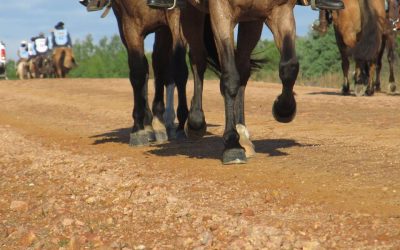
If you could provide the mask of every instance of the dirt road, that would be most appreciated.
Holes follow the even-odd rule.
[[[223,166],[220,161],[223,147],[221,138],[224,120],[223,105],[217,81],[208,81],[205,86],[205,110],[209,134],[199,142],[183,142],[132,149],[128,145],[131,122],[132,95],[129,80],[105,79],[73,80],[0,81],[0,249],[7,249],[135,249],[400,249],[400,97],[378,94],[373,97],[343,97],[334,89],[297,87],[298,115],[293,123],[279,124],[273,120],[271,112],[272,102],[280,91],[280,84],[250,83],[246,98],[247,123],[258,154],[245,165]],[[191,95],[192,83],[188,87]]]

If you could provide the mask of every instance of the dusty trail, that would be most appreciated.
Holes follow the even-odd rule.
[[[129,80],[111,79],[96,79],[84,80],[67,79],[63,80],[0,81],[0,249],[18,249],[29,247],[33,249],[81,248],[126,249],[271,249],[322,249],[326,248],[399,249],[400,243],[400,97],[381,94],[371,97],[342,97],[333,89],[297,87],[298,115],[293,123],[285,125],[276,123],[271,116],[271,104],[281,88],[279,84],[250,83],[246,95],[247,124],[258,153],[247,165],[223,167],[220,162],[222,150],[223,108],[216,81],[208,81],[205,86],[205,109],[209,135],[199,142],[185,142],[131,149],[128,144],[131,121],[132,96]]]

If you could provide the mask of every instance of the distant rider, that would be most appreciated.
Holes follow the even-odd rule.
[[[63,47],[72,47],[72,42],[70,36],[70,35],[67,29],[65,29],[64,24],[63,22],[59,22],[55,25],[54,29],[55,28],[51,34],[52,38],[52,44],[54,48]]]
[[[32,38],[32,40],[34,44],[34,49],[36,52],[36,54],[41,56],[43,55],[47,55],[48,51],[49,53],[48,41],[44,34],[44,33],[41,32],[37,37]]]
[[[18,49],[17,56],[18,54],[19,59],[18,64],[21,61],[28,61],[30,56],[29,55],[28,48],[28,44],[24,39],[23,42],[22,40]]]

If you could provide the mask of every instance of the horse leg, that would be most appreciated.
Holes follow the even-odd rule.
[[[233,31],[234,25],[233,21],[229,12],[230,7],[228,1],[210,1],[209,4],[211,23],[215,37],[215,41],[219,57],[219,61],[221,65],[221,75],[220,86],[221,92],[224,98],[225,110],[225,129],[223,137],[225,147],[222,158],[223,164],[231,164],[244,163],[247,161],[245,151],[239,143],[240,137],[236,130],[235,111],[235,104],[240,85],[240,76],[236,67],[234,41],[234,35]]]
[[[277,98],[274,103],[272,111],[275,119],[279,122],[286,123],[290,122],[294,119],[296,112],[296,102],[294,96],[293,88],[299,71],[299,64],[296,56],[295,45],[295,22],[293,12],[293,6],[288,4],[273,8],[270,16],[267,18],[266,22],[274,36],[275,42],[281,56],[279,66],[279,75],[283,85],[282,92]]]
[[[339,31],[338,32],[335,28],[335,35],[339,51],[341,58],[341,62],[343,77],[344,80],[341,91],[342,95],[349,95],[350,93],[350,83],[348,78],[350,63],[346,50],[347,46],[345,44],[342,36]]]
[[[147,92],[148,92],[147,86],[148,76],[148,63],[144,53],[144,39],[142,36],[131,33],[125,32],[126,36],[125,36],[128,52],[128,57],[130,72],[130,80],[133,90],[134,102],[133,115],[134,123],[130,137],[130,146],[141,146],[148,145],[150,140],[154,139],[151,129],[146,131],[144,127],[151,127],[152,117],[148,104]]]
[[[204,74],[207,65],[206,54],[207,54],[203,40],[204,15],[197,10],[192,5],[188,5],[182,13],[182,30],[187,41],[190,46],[190,51],[189,55],[191,68],[194,80],[194,92],[189,113],[184,127],[184,131],[187,137],[194,140],[202,138],[205,135],[207,127],[204,114],[202,107],[202,98]]]
[[[381,47],[379,51],[377,60],[376,65],[376,72],[375,83],[374,83],[376,91],[381,91],[381,77],[380,77],[382,65],[382,59],[386,45],[386,36],[383,36],[382,38],[382,42]],[[388,59],[389,61],[389,58]]]
[[[396,84],[394,74],[394,66],[395,52],[394,54],[395,48],[395,34],[391,33],[388,38],[389,43],[388,44],[388,50],[387,57],[389,65],[390,72],[389,79],[389,93],[395,93],[396,91]]]
[[[171,53],[171,37],[170,33],[168,29],[164,27],[156,32],[155,37],[155,41],[153,50],[152,59],[153,66],[155,79],[155,94],[152,107],[152,111],[154,116],[152,122],[155,134],[155,138],[158,143],[165,143],[168,139],[167,131],[165,125],[165,116],[172,121],[168,121],[173,123],[175,114],[172,107],[172,114],[173,118],[171,118],[171,107],[169,107],[169,113],[165,113],[164,94],[164,85],[168,86],[172,86],[172,93],[173,91],[173,84],[170,71],[171,71],[170,60],[169,60]],[[173,106],[173,100],[172,103]]]
[[[245,22],[239,24],[238,33],[237,48],[235,57],[236,59],[236,65],[238,69],[242,69],[239,71],[240,79],[240,86],[236,100],[235,114],[236,124],[236,129],[239,134],[240,138],[239,142],[241,146],[245,149],[246,157],[250,158],[256,155],[254,144],[250,141],[250,135],[246,126],[245,119],[245,105],[244,107],[245,90],[247,83],[251,73],[251,54],[254,48],[257,44],[261,35],[263,27],[263,22],[256,21],[258,22]]]
[[[180,139],[185,138],[184,129],[185,123],[188,117],[188,109],[186,92],[186,88],[188,77],[188,68],[186,62],[186,47],[181,34],[181,25],[175,25],[170,25],[171,29],[172,39],[173,40],[172,44],[173,58],[172,56],[173,64],[173,76],[175,84],[177,88],[178,94],[178,99],[177,116],[179,124],[176,130],[173,122],[170,127],[167,122],[167,131],[169,131],[169,134],[177,136],[179,140]],[[180,22],[178,14],[176,17],[175,24],[179,24]],[[173,100],[173,91],[172,93],[172,102]],[[173,113],[173,104],[171,107]],[[168,92],[167,94],[167,102],[168,100]]]

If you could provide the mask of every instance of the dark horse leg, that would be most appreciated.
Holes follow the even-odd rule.
[[[204,29],[203,31],[204,23],[204,15],[189,4],[182,13],[181,22],[184,35],[190,47],[190,54],[191,68],[194,80],[194,94],[191,103],[191,105],[186,124],[185,124],[184,128],[186,136],[190,139],[200,139],[205,135],[207,127],[204,114],[202,107],[202,98],[204,74],[207,64],[206,58],[207,54],[203,39]]]
[[[149,145],[149,141],[153,140],[154,136],[151,130],[146,131],[145,127],[150,128],[152,123],[152,115],[148,103],[148,88],[147,84],[149,71],[148,67],[148,63],[144,53],[144,38],[141,31],[133,29],[126,30],[129,25],[122,25],[123,19],[122,21],[118,11],[115,11],[121,38],[128,52],[128,60],[130,71],[130,80],[133,90],[134,103],[133,114],[134,123],[130,137],[130,146],[140,146]]]
[[[395,93],[397,88],[394,75],[395,47],[396,42],[395,38],[396,34],[395,35],[392,31],[391,34],[388,36],[387,57],[389,65],[390,72],[389,79],[389,93]]]
[[[376,91],[381,91],[381,77],[380,77],[382,65],[382,59],[386,46],[387,37],[383,35],[381,47],[379,51],[378,58],[377,56],[376,70],[375,87]]]
[[[341,63],[344,81],[342,87],[341,91],[343,95],[349,95],[350,93],[350,85],[348,76],[349,72],[350,63],[346,50],[346,46],[343,40],[343,36],[339,32],[335,30],[335,34],[337,42],[337,43],[341,57]]]
[[[153,67],[154,71],[155,94],[152,106],[153,118],[152,124],[154,129],[155,139],[158,143],[165,143],[168,139],[165,123],[166,118],[170,120],[174,121],[175,115],[172,106],[172,115],[170,111],[167,118],[166,116],[164,98],[164,86],[172,86],[172,94],[173,92],[173,81],[171,75],[172,66],[170,62],[171,52],[171,45],[172,43],[171,34],[168,27],[161,27],[155,34],[155,41],[153,49],[152,60]]]
[[[235,104],[240,86],[240,76],[236,67],[234,41],[234,34],[233,32],[234,24],[229,11],[230,7],[228,1],[209,1],[210,16],[213,30],[215,37],[215,41],[221,65],[221,73],[220,88],[224,99],[225,109],[225,129],[223,137],[225,147],[222,158],[223,164],[230,164],[245,163],[247,159],[246,158],[245,151],[241,146],[239,142],[240,137],[236,130],[235,109]]]
[[[182,139],[186,137],[184,133],[184,127],[187,120],[189,111],[188,110],[186,91],[186,87],[188,78],[188,68],[186,62],[186,46],[183,40],[182,35],[182,29],[181,25],[170,25],[170,28],[172,36],[172,53],[173,77],[175,84],[177,88],[178,96],[178,105],[177,110],[178,126],[176,130],[176,136],[178,139]],[[169,134],[175,134],[175,128],[174,123],[167,123],[167,130],[170,131]],[[177,19],[175,23],[180,23],[179,17],[181,16],[177,15],[173,17]],[[173,93],[172,91],[172,98],[169,98],[167,93],[167,100],[173,99]],[[172,109],[174,108],[172,104]],[[169,95],[171,95],[170,91]]]
[[[295,22],[293,12],[293,6],[289,4],[285,4],[274,8],[269,16],[266,20],[266,24],[268,25],[274,36],[274,39],[281,56],[279,67],[279,75],[283,85],[282,92],[275,101],[273,107],[273,114],[275,119],[279,122],[286,123],[290,122],[294,119],[296,112],[296,102],[294,96],[293,88],[299,71],[299,64],[296,56],[295,45],[295,38],[296,34],[295,27]]]
[[[244,106],[245,90],[246,86],[251,73],[251,54],[254,48],[259,40],[264,25],[262,21],[256,21],[254,22],[245,22],[239,24],[238,33],[237,46],[235,58],[236,58],[236,65],[238,69],[240,69],[239,73],[240,77],[240,86],[236,100],[235,114],[236,124],[236,129],[239,134],[240,138],[240,145],[245,149],[246,157],[249,158],[255,156],[254,144],[250,141],[250,137],[245,121],[245,104]]]

